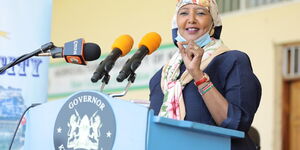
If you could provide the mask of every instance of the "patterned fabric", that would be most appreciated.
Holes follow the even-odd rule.
[[[187,70],[183,73],[179,79],[178,78],[180,74],[180,65],[183,61],[180,53],[177,51],[172,57],[168,63],[164,67],[162,73],[161,84],[161,88],[164,94],[163,104],[162,105],[159,114],[159,116],[175,119],[180,120],[184,120],[185,114],[185,108],[184,101],[182,93],[182,91],[185,85],[193,80],[192,76],[189,74]],[[204,70],[211,60],[216,56],[223,53],[229,49],[223,44],[224,43],[220,40],[213,40],[203,48],[205,52],[202,58],[202,62],[200,68],[202,70]]]
[[[190,3],[195,4],[208,8],[206,9],[209,9],[210,4],[210,0],[177,0],[178,3],[177,4],[176,9],[177,13],[179,9],[183,6],[187,4],[192,4]]]
[[[159,112],[159,116],[180,120],[184,120],[185,114],[185,107],[182,92],[183,89],[186,84],[193,80],[192,76],[186,70],[182,75],[179,80],[178,78],[180,74],[180,65],[183,61],[181,56],[179,52],[176,52],[173,56],[169,62],[164,67],[162,72],[161,81],[161,86],[164,96],[163,103]],[[173,34],[173,39],[176,46],[177,42],[175,38],[176,38],[178,34],[177,15],[179,9],[183,6],[189,4],[196,4],[204,7],[208,9],[213,19],[214,25],[214,29],[221,28],[222,25],[220,17],[218,13],[218,8],[215,0],[178,0],[176,7],[176,12],[173,18],[172,24]],[[213,37],[216,38],[203,47],[204,51],[204,56],[203,54],[201,66],[198,67],[203,71],[210,61],[216,56],[228,50],[221,40],[216,40],[220,38],[221,29],[218,33],[215,32]],[[174,37],[174,28],[176,32],[176,36]]]

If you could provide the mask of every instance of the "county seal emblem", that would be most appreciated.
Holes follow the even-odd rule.
[[[115,138],[116,132],[116,123],[115,118],[112,107],[110,105],[107,100],[107,97],[95,91],[85,91],[77,93],[70,97],[62,107],[56,119],[54,131],[54,145],[56,150],[112,150]]]

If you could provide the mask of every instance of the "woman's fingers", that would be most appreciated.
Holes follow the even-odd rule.
[[[199,46],[198,48],[197,44],[192,41],[189,41],[188,45],[187,46],[187,54],[190,60],[191,58],[191,60],[194,59],[195,56],[198,56],[199,50],[198,52]]]
[[[183,60],[186,65],[190,63],[191,59],[189,59],[187,51],[186,47],[185,49],[183,45],[187,45],[189,43],[185,42],[179,42],[177,43],[179,50],[179,51],[181,55]]]
[[[200,63],[204,52],[204,50],[200,47],[193,41],[187,41],[183,42],[178,42],[177,44],[181,54],[183,58],[184,59],[188,59],[188,60],[193,62]],[[187,46],[184,46],[185,45]]]
[[[204,52],[204,50],[200,47],[193,41],[190,42],[188,48],[189,46],[189,51],[191,51],[195,57],[202,58],[202,56]]]
[[[200,47],[193,41],[187,41],[185,42],[178,42],[177,44],[182,57],[185,65],[190,74],[192,75],[196,74],[200,71],[201,71],[199,66],[201,65],[201,61],[204,51],[201,47]]]
[[[181,42],[177,42],[177,44],[184,45],[188,45],[189,41],[185,41]]]
[[[177,42],[177,44],[181,54],[185,54],[186,52],[186,47],[185,49],[183,45],[187,45],[189,43],[186,41],[183,42]]]
[[[185,50],[185,48],[183,46],[183,42],[177,42],[177,44],[181,54],[184,54]]]

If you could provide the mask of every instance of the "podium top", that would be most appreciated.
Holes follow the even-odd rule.
[[[222,136],[238,138],[244,138],[244,132],[230,129],[223,128],[215,126],[207,125],[205,124],[188,121],[180,121],[167,118],[154,116],[153,118],[153,122],[158,124],[175,127],[180,128],[187,130],[191,130],[194,132],[202,132],[219,135]]]

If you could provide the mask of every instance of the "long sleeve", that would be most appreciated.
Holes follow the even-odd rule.
[[[260,100],[261,96],[261,86],[258,80],[254,74],[252,70],[251,64],[248,56],[244,53],[237,51],[229,52],[229,53],[224,61],[224,65],[219,65],[222,67],[227,64],[227,69],[223,72],[225,75],[222,80],[227,81],[223,85],[223,95],[227,100],[229,104],[228,107],[228,114],[227,119],[222,122],[221,126],[227,128],[235,129],[243,131],[248,131],[249,128],[253,120],[256,111],[259,105]],[[226,64],[227,60],[229,62]]]
[[[225,97],[228,102],[228,113],[227,119],[222,122],[221,127],[243,131],[247,132],[250,127],[259,104],[261,96],[261,86],[259,81],[253,73],[250,61],[248,57],[245,53],[238,51],[229,51],[218,56],[213,59],[204,71],[209,75],[211,80],[220,93]],[[183,93],[186,110],[186,115],[185,120],[217,126],[206,106],[201,95],[199,94],[198,89],[192,81],[184,87]],[[149,83],[150,89],[150,109],[154,109],[155,115],[158,115],[164,96],[161,90],[160,84],[161,74],[161,69],[152,78]],[[232,139],[231,143],[232,145],[232,150],[249,149],[254,149],[254,145],[247,135],[244,139]],[[185,71],[185,66],[181,65],[181,72]]]

